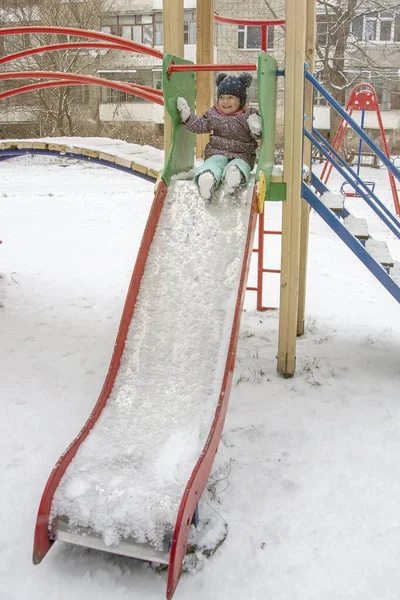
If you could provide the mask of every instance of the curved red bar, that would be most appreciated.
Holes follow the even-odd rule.
[[[15,79],[46,78],[53,78],[83,84],[98,85],[115,89],[134,95],[138,96],[158,104],[163,105],[163,100],[158,90],[155,94],[153,89],[145,86],[138,87],[133,84],[128,84],[120,82],[107,80],[101,78],[88,75],[81,75],[49,71],[29,71],[25,72],[12,72],[0,73],[0,80]]]
[[[32,48],[28,49],[5,56],[0,58],[0,65],[5,63],[32,55],[50,51],[69,49],[91,48],[114,49],[125,51],[130,51],[130,49],[119,43],[89,42],[72,42],[68,43],[64,43],[41,46],[42,47]]]
[[[163,59],[163,54],[152,47],[136,42],[131,41],[111,34],[107,34],[102,32],[88,31],[82,29],[70,27],[42,26],[22,26],[18,27],[0,28],[0,36],[31,33],[38,33],[61,34],[90,38],[118,43],[126,48],[140,53],[147,54],[160,59]]]

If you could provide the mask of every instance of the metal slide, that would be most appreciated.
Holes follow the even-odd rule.
[[[158,188],[143,237],[130,285],[109,370],[99,398],[86,424],[53,469],[43,494],[37,518],[33,560],[38,564],[56,540],[63,541],[129,556],[169,564],[167,598],[171,597],[179,580],[193,514],[209,475],[223,428],[234,366],[239,326],[256,221],[256,199],[251,187],[230,198],[221,191],[213,204],[207,206],[200,199],[193,183],[179,180],[166,187],[162,181]],[[75,486],[82,480],[79,458],[89,465],[87,481],[96,477],[96,470],[104,471],[106,459],[114,453],[113,443],[106,447],[110,430],[107,409],[111,402],[112,425],[130,448],[128,469],[132,474],[129,489],[141,488],[134,503],[142,499],[144,514],[151,506],[169,505],[165,520],[170,519],[171,511],[176,513],[175,523],[157,523],[158,530],[164,526],[162,544],[151,544],[151,535],[143,531],[137,540],[135,523],[118,523],[119,530],[125,531],[117,544],[106,544],[104,531],[92,525],[97,522],[98,497],[90,509],[91,516],[71,519],[69,510],[54,509],[55,498],[64,485]],[[148,478],[145,471],[138,474],[135,462],[149,463],[158,460],[176,461],[173,482],[163,481],[156,487],[150,482],[150,490],[142,490]],[[151,361],[162,366],[163,380],[158,387],[152,382],[147,386],[135,378],[117,383],[121,371],[136,369],[129,363],[136,351],[140,353],[138,372],[152,377]],[[172,299],[160,289],[169,276],[173,277],[180,257],[184,266],[190,264],[190,254],[202,247],[205,256],[193,256],[193,263],[208,262],[197,270],[190,268],[172,283]],[[115,456],[111,474],[115,481],[126,480],[126,457]],[[173,457],[166,455],[175,435],[182,436],[182,424],[197,440],[185,440],[172,452]],[[137,402],[133,423],[126,422],[124,399],[129,386],[129,403]],[[173,331],[169,335],[165,349],[164,332],[157,327],[157,311],[165,321],[165,328],[173,319]],[[204,342],[205,335],[210,337],[210,347],[192,362],[194,349]],[[214,288],[218,298],[227,297],[225,306],[215,305]],[[68,491],[69,507],[74,508],[76,498]],[[184,306],[174,308],[175,298],[184,300]],[[118,508],[111,502],[109,511],[118,514]],[[188,455],[196,457],[188,471]],[[221,339],[222,351],[214,346],[217,338]],[[145,438],[157,431],[155,440]],[[157,518],[163,519],[163,512],[158,509]],[[91,456],[87,444],[95,447]],[[167,254],[173,243],[172,258]],[[208,372],[211,381],[203,381]],[[149,310],[151,317],[142,316]],[[146,357],[147,350],[154,355]]]

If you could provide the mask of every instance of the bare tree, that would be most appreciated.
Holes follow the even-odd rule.
[[[399,49],[400,37],[400,4],[390,0],[317,0],[317,25],[316,70],[320,81],[343,107],[349,92],[356,83],[366,80],[375,84],[380,92],[392,87],[394,75],[400,67]],[[335,133],[340,118],[335,111],[331,111],[331,133]]]
[[[77,2],[73,0],[35,0],[21,0],[17,3],[11,0],[2,0],[0,6],[1,26],[18,26],[39,25],[76,27],[87,30],[100,30],[101,15],[107,10],[106,0],[89,0],[85,2]],[[14,97],[12,107],[26,110],[28,105],[30,113],[36,114],[39,135],[73,135],[87,117],[87,104],[89,96],[87,87],[68,86],[40,90]],[[95,72],[99,54],[97,50],[68,49],[37,54],[7,63],[2,70],[13,71],[20,70],[24,71],[33,70],[91,74]],[[79,41],[80,38],[63,35],[31,34],[2,37],[2,54],[8,54],[28,48],[69,41]],[[20,87],[21,81],[7,83],[9,87]]]

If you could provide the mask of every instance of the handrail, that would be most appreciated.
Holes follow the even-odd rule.
[[[344,168],[348,170],[353,180],[357,182],[357,184],[363,188],[368,195],[370,197],[374,200],[385,214],[394,222],[396,226],[400,228],[400,224],[397,219],[369,187],[359,176],[346,161],[324,137],[319,131],[314,128],[312,130],[312,134],[319,140],[320,144],[326,147],[328,152],[336,158],[336,160],[340,162]],[[331,166],[337,166],[332,159],[327,161],[330,162]],[[346,176],[346,180],[352,185],[352,183]]]
[[[69,49],[87,49],[91,48],[110,49],[115,49],[125,51],[133,51],[121,43],[89,42],[67,42],[69,43],[52,44],[28,49],[4,56],[0,58],[0,65],[4,64],[11,61],[27,57],[32,55],[50,51]]]
[[[68,80],[76,83],[98,85],[115,89],[138,96],[158,104],[163,105],[163,100],[159,93],[142,89],[146,86],[136,87],[132,84],[126,84],[88,75],[80,75],[61,72],[45,71],[32,71],[18,72],[10,72],[0,73],[0,80],[14,79],[49,78],[53,78],[63,80]],[[19,93],[17,87],[14,94]],[[47,88],[52,86],[43,86]],[[13,94],[8,94],[9,96]]]
[[[350,182],[348,178],[345,170],[339,165],[335,163],[335,167],[342,176],[345,179],[351,183],[356,192],[359,194],[370,207],[381,219],[394,234],[398,238],[400,239],[400,231],[388,220],[386,216],[382,214],[380,209],[372,202],[370,200],[368,196],[365,192],[359,185],[354,182]],[[330,162],[334,160],[329,153],[316,139],[312,134],[312,133],[305,129],[304,134],[318,149]]]
[[[400,172],[389,159],[352,118],[348,114],[340,105],[336,100],[318,81],[309,71],[305,70],[305,76],[320,93],[353,129],[366,144],[378,157],[387,168],[395,177],[400,182]]]
[[[115,42],[125,47],[129,50],[138,52],[143,54],[147,54],[156,58],[163,59],[163,53],[151,47],[138,42],[134,42],[114,35],[101,32],[91,31],[70,27],[46,26],[22,26],[18,27],[0,28],[0,36],[33,33],[63,34],[96,39],[106,41]]]

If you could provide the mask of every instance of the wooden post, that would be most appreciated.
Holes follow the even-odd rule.
[[[301,206],[303,123],[304,65],[306,18],[306,0],[286,0],[286,35],[284,111],[284,162],[283,179],[286,184],[286,200],[283,204],[280,312],[278,354],[278,371],[287,377],[292,376],[295,372],[299,269]]]
[[[306,291],[307,265],[309,230],[309,206],[303,199],[301,205],[301,227],[300,250],[299,289],[297,327],[297,336],[304,335]],[[314,72],[315,60],[316,20],[316,4],[315,0],[307,0],[306,15],[306,34],[305,61],[308,65],[308,70],[312,73]],[[313,109],[313,87],[308,80],[305,84],[305,115],[306,119],[304,125],[306,129],[311,131],[312,127]],[[306,180],[309,184],[311,180],[311,142],[304,136],[304,163],[308,169]]]
[[[196,13],[197,25],[196,48],[196,64],[214,64],[214,13],[213,2],[210,0],[198,0]],[[214,72],[198,72],[196,75],[196,114],[200,116],[213,104],[214,80]],[[196,135],[196,158],[204,158],[204,149],[209,139],[209,134],[205,135]]]
[[[184,0],[163,0],[163,50],[164,54],[168,53],[184,58]],[[166,110],[164,110],[164,151],[166,160],[171,144],[171,133],[172,131],[170,118]]]

